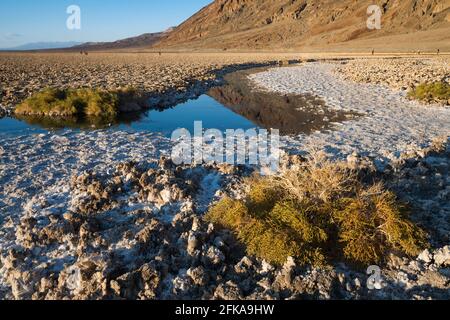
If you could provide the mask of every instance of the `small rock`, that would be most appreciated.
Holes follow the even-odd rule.
[[[224,284],[220,284],[216,289],[214,294],[214,298],[217,299],[229,301],[232,300],[242,300],[242,296],[241,292],[239,288],[234,282],[230,281],[228,281],[228,282]]]
[[[354,283],[356,288],[359,289],[361,288],[361,282],[359,278],[355,278]]]
[[[208,274],[206,273],[204,268],[201,266],[200,266],[196,268],[192,268],[187,271],[187,275],[190,276],[194,283],[195,284],[199,286],[206,286],[208,282],[209,278]]]
[[[197,238],[194,234],[190,234],[188,239],[187,250],[187,251],[189,255],[193,255],[195,252],[199,244],[199,242]]]
[[[426,249],[419,255],[418,259],[426,263],[431,263],[433,259],[433,256],[428,249]]]
[[[434,260],[436,265],[439,266],[447,267],[450,266],[450,246],[446,246],[446,247],[440,249],[435,252],[434,256]]]
[[[208,263],[208,262],[213,265],[218,265],[224,262],[225,258],[224,254],[217,248],[213,246],[210,246],[208,250],[205,257],[203,257],[207,259],[206,260],[205,262]]]

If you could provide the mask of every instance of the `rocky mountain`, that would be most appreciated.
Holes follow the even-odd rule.
[[[356,47],[395,48],[399,47],[425,49],[431,48],[440,44],[441,49],[450,48],[450,0],[216,0],[183,23],[157,43],[154,47],[175,47],[195,49],[269,49],[269,50],[312,47],[337,47],[354,43]],[[368,7],[374,4],[378,5],[382,14],[382,30],[371,30],[367,27]]]

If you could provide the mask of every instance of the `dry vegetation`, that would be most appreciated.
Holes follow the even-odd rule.
[[[413,89],[409,91],[408,95],[411,99],[415,99],[427,102],[441,102],[448,103],[450,100],[450,84],[442,81],[441,82],[425,83],[420,85]]]
[[[112,91],[110,92],[97,89],[58,89],[48,88],[35,94],[17,106],[14,114],[21,115],[61,117],[97,117],[113,119],[121,112],[121,107],[135,101],[140,102],[140,98],[136,90],[130,88]]]
[[[376,263],[382,263],[390,251],[395,251],[410,255],[416,255],[427,246],[425,233],[408,219],[408,210],[404,205],[398,202],[394,194],[384,189],[381,184],[365,185],[344,163],[332,163],[320,155],[312,157],[299,168],[286,171],[280,176],[269,178],[256,178],[250,183],[251,189],[246,199],[241,201],[225,198],[211,208],[207,216],[210,221],[234,230],[239,240],[246,246],[248,253],[277,264],[283,264],[289,256],[295,257],[302,265],[310,264],[320,266],[337,261],[346,261],[359,266],[365,266]]]
[[[117,113],[118,97],[116,93],[110,93],[103,91],[89,89],[67,90],[61,90],[49,88],[38,93],[27,99],[16,107],[15,113],[23,115],[32,115],[55,116],[65,117],[81,115],[92,116],[116,117]]]

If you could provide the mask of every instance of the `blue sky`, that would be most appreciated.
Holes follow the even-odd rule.
[[[206,5],[212,2],[211,0],[71,0],[0,0],[0,48],[6,48],[33,42],[45,42],[74,41],[78,42],[99,41],[112,41],[149,32],[158,32],[180,23]],[[69,16],[66,12],[69,5],[78,5],[81,10],[81,30],[67,30],[66,21]]]

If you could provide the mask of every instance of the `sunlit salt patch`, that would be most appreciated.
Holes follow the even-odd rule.
[[[88,170],[105,171],[112,168],[116,164],[127,161],[156,161],[163,154],[169,153],[171,145],[170,141],[160,135],[149,133],[138,133],[93,131],[88,134],[83,132],[74,132],[70,130],[61,134],[54,134],[50,133],[6,138],[2,140],[0,159],[1,172],[0,177],[0,216],[8,215],[14,217],[25,211],[38,212],[36,205],[40,198],[50,199],[50,205],[63,211],[62,203],[69,203],[68,194],[70,190],[69,182],[72,175]],[[37,199],[30,201],[36,195]]]
[[[344,110],[365,114],[365,116],[341,123],[333,123],[334,130],[318,132],[308,135],[301,134],[296,137],[283,137],[286,146],[292,151],[296,152],[298,148],[303,149],[326,149],[330,156],[345,158],[355,152],[369,155],[375,158],[379,157],[378,162],[384,164],[396,158],[402,153],[412,149],[416,150],[428,146],[436,136],[450,136],[450,109],[438,106],[425,106],[418,102],[406,99],[405,92],[392,90],[384,86],[372,84],[360,84],[346,81],[336,76],[333,72],[334,65],[323,63],[311,63],[299,67],[283,68],[275,68],[264,72],[251,75],[250,79],[263,90],[276,92],[284,94],[314,94],[323,99],[328,107],[337,110]]]

